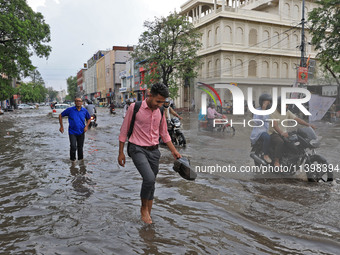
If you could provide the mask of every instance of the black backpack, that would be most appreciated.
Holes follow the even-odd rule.
[[[140,108],[142,103],[142,101],[138,101],[135,103],[134,110],[130,124],[129,130],[127,134],[127,136],[129,139],[133,132],[135,120],[136,115]],[[161,118],[160,125],[162,120],[164,112],[164,108],[163,106],[159,108],[161,113]],[[129,154],[129,144],[130,144],[128,141],[127,150],[128,156],[131,157]]]

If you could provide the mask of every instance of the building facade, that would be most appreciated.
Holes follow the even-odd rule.
[[[223,104],[232,101],[232,94],[224,85],[229,84],[237,86],[247,95],[247,87],[253,87],[253,99],[258,102],[257,98],[263,93],[272,93],[272,87],[293,86],[296,81],[297,69],[300,64],[302,1],[290,0],[246,0],[242,1],[230,0],[225,1],[209,0],[190,0],[181,6],[181,14],[186,16],[202,34],[201,40],[202,47],[198,54],[201,58],[201,64],[198,77],[195,81],[196,88],[202,87],[197,82],[208,84],[217,90]],[[306,57],[315,58],[316,53],[310,45],[306,44]],[[313,2],[306,0],[305,9],[306,14],[316,6]],[[196,104],[200,104],[202,90],[195,89],[195,98]],[[305,42],[310,41],[311,37],[306,29],[305,36]]]

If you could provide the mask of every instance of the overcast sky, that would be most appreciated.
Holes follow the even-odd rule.
[[[32,58],[33,64],[37,67],[43,78],[47,87],[52,87],[56,90],[67,89],[66,80],[69,76],[75,76],[91,56],[99,50],[112,49],[112,46],[128,46],[136,45],[141,34],[145,29],[142,24],[147,20],[153,21],[155,17],[168,16],[169,13],[175,10],[179,12],[180,6],[188,0],[172,0],[168,1],[162,0],[26,0],[35,12],[42,12],[46,23],[50,25],[52,51],[48,59]]]

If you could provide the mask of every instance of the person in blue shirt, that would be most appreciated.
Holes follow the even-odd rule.
[[[253,118],[254,122],[259,127],[254,127],[251,133],[250,139],[251,141],[251,146],[255,145],[255,143],[259,141],[262,142],[262,150],[264,154],[264,159],[267,163],[271,163],[272,161],[268,154],[269,154],[270,144],[270,136],[268,132],[269,127],[269,123],[267,120],[269,119],[269,115],[258,115],[254,114]],[[266,110],[270,108],[272,103],[272,99],[271,95],[267,94],[262,94],[259,99],[259,102],[260,106],[257,110]],[[263,123],[262,127],[260,125]]]
[[[60,129],[59,130],[62,134],[64,131],[62,117],[68,116],[69,126],[68,130],[70,143],[70,157],[71,161],[75,161],[76,157],[76,150],[78,153],[78,160],[83,160],[83,148],[85,136],[85,132],[86,132],[91,121],[91,117],[89,113],[86,109],[82,107],[82,99],[76,96],[75,101],[75,106],[65,109],[59,116]]]

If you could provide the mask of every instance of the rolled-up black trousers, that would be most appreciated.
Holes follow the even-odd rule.
[[[160,153],[159,149],[155,149],[151,151],[134,144],[130,143],[129,149],[129,153],[137,169],[141,175],[143,179],[140,195],[141,199],[154,200],[155,185],[156,177],[158,173],[159,169],[159,165]]]
[[[274,150],[274,157],[280,159],[282,158],[283,151],[284,141],[280,135],[276,133],[272,133],[270,137],[270,142],[271,146]]]
[[[76,150],[78,154],[78,160],[84,159],[83,158],[83,148],[85,136],[85,133],[80,134],[82,135],[77,135],[69,134],[70,146],[70,158],[73,162],[76,158]]]

